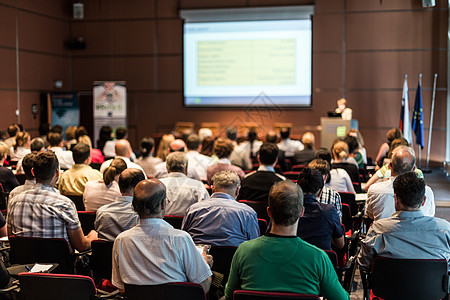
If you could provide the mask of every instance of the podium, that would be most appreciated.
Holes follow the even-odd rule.
[[[358,130],[358,121],[354,119],[350,120],[344,120],[341,118],[335,118],[321,117],[320,122],[321,120],[321,147],[325,147],[329,150],[335,139],[345,137],[346,133],[349,129],[354,129]]]

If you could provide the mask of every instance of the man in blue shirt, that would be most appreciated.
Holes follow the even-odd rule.
[[[192,237],[196,244],[206,244],[214,246],[239,246],[242,242],[259,237],[259,230],[256,212],[250,207],[235,200],[239,190],[240,184],[239,176],[235,172],[228,170],[224,170],[215,174],[212,179],[213,183],[211,199],[196,203],[189,207],[183,220],[182,229],[188,232]]]
[[[365,239],[362,244],[361,251],[358,257],[358,262],[361,268],[369,270],[375,256],[402,259],[445,259],[450,262],[450,223],[445,220],[424,215],[420,208],[426,203],[425,189],[426,185],[424,180],[420,178],[413,172],[407,172],[407,173],[397,176],[393,183],[395,199],[395,206],[396,212],[389,218],[381,219],[373,223],[369,230]]]

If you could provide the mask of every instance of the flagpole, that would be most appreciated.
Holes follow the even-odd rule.
[[[419,170],[421,166],[421,147],[422,146],[418,145],[418,166]],[[419,84],[422,89],[422,73],[420,73],[419,76]],[[416,137],[416,145],[417,143],[417,135]]]
[[[435,100],[436,90],[437,78],[438,74],[436,72],[434,75],[434,82],[433,87],[432,100],[430,118],[429,133],[427,151],[426,170],[421,170],[424,172],[430,172],[431,174],[431,170],[429,168],[429,159],[431,146],[431,142],[433,126],[434,110]]]

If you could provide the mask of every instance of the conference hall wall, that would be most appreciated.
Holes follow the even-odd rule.
[[[70,13],[71,5],[68,1],[52,0],[39,1],[27,0],[0,0],[0,60],[1,64],[0,79],[0,130],[6,130],[7,126],[14,122],[18,122],[16,111],[18,107],[18,88],[20,99],[20,121],[33,137],[38,134],[39,118],[34,119],[31,110],[31,104],[39,104],[39,95],[41,90],[52,90],[54,81],[58,79],[63,81],[65,85],[63,90],[69,89],[70,73],[70,53],[64,46],[64,42],[70,35]],[[16,40],[18,48],[16,53]]]

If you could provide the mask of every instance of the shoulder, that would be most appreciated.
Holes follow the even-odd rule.
[[[392,182],[393,182],[391,178],[386,178],[388,179],[383,179],[379,180],[375,183],[369,187],[368,194],[374,194],[389,193],[393,193],[393,187]]]

